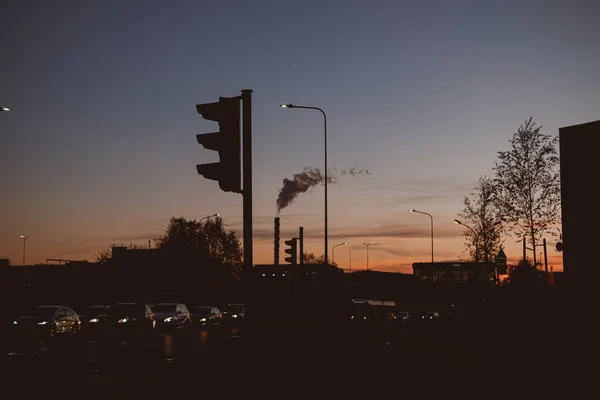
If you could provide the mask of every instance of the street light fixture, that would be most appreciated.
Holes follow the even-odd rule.
[[[1,108],[0,106],[0,111],[5,112],[11,111],[11,109],[7,107],[2,106]]]
[[[209,218],[216,217],[220,216],[220,213],[215,213],[217,214],[214,214],[201,218],[199,222],[201,223],[204,220]]]
[[[28,237],[23,235],[21,235],[21,237],[23,240],[23,256],[22,265],[25,266],[25,249],[26,241]]]
[[[347,244],[347,242],[344,242],[333,246],[332,249],[332,263],[334,263],[334,252],[336,247],[341,246]]]
[[[328,265],[328,210],[327,203],[328,205],[327,196],[328,181],[327,162],[327,119],[326,114],[321,108],[309,106],[298,106],[290,103],[288,104],[281,104],[280,107],[283,108],[294,108],[316,110],[320,111],[323,115],[324,119],[324,167],[325,192],[324,195],[325,199],[324,232],[324,260]]]
[[[413,209],[409,210],[411,212],[427,215],[430,217],[431,221],[431,261],[433,264],[434,260],[434,249],[433,245],[434,241],[433,239],[434,235],[433,226],[433,217],[431,214]]]
[[[375,242],[369,241],[371,242],[366,243],[362,243],[366,246],[367,250],[367,270],[369,270],[369,246]]]
[[[479,262],[478,240],[478,235],[474,228],[468,225],[461,222],[460,220],[454,219],[454,223],[456,224],[465,226],[473,232],[475,244],[475,262]]]

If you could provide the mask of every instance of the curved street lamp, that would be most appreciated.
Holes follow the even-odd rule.
[[[333,246],[332,249],[332,263],[334,263],[334,254],[335,254],[334,252],[336,247],[341,246],[347,244],[347,242],[344,242]]]
[[[220,213],[215,213],[217,214],[214,214],[207,216],[204,217],[199,220],[200,223],[204,220],[209,218],[216,217],[220,216]]]
[[[324,137],[325,141],[324,162],[324,169],[325,191],[324,195],[325,199],[324,232],[324,260],[328,265],[328,220],[327,193],[328,183],[327,160],[327,119],[326,114],[321,108],[309,106],[298,106],[290,103],[288,104],[281,104],[280,107],[283,108],[294,108],[316,110],[320,111],[323,115],[324,119]]]
[[[371,242],[366,243],[362,243],[366,246],[367,252],[367,270],[369,270],[369,246],[375,242],[369,241]]]
[[[1,108],[0,106],[0,112],[7,112],[12,110],[8,107],[6,107],[2,106]]]
[[[433,239],[434,235],[433,228],[433,216],[430,214],[425,212],[419,211],[415,209],[408,210],[411,212],[427,215],[430,217],[431,221],[431,261],[433,264],[434,260],[434,249],[433,245],[434,241]]]
[[[478,235],[474,228],[468,225],[461,222],[460,220],[454,219],[454,223],[456,224],[465,226],[473,232],[475,244],[475,262],[478,262],[479,258],[478,243]]]

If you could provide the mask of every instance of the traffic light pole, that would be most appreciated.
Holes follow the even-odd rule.
[[[242,125],[243,147],[242,151],[243,161],[243,228],[244,254],[244,274],[250,273],[253,263],[253,242],[252,221],[253,217],[252,196],[252,116],[251,95],[253,91],[249,89],[241,90],[242,108],[242,116],[243,120]]]

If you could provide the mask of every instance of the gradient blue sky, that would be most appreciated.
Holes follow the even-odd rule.
[[[281,182],[308,167],[323,168],[323,119],[317,111],[279,109],[280,102],[323,107],[328,117],[328,164],[339,171],[354,166],[371,170],[370,176],[343,176],[329,188],[329,247],[345,241],[352,245],[352,269],[366,268],[366,242],[370,240],[369,264],[372,269],[409,272],[412,262],[431,260],[429,216],[408,213],[412,207],[434,215],[435,261],[459,259],[465,228],[452,223],[479,177],[492,174],[498,151],[507,150],[514,130],[531,115],[547,134],[557,135],[559,127],[592,121],[600,118],[600,1],[169,1],[4,1],[0,15],[0,104],[14,109],[0,114],[0,257],[21,265],[23,242],[19,235],[27,235],[26,264],[53,258],[94,260],[94,253],[115,242],[143,244],[163,233],[171,216],[199,218],[219,211],[229,228],[242,233],[242,195],[224,192],[196,173],[195,164],[216,161],[218,155],[197,145],[195,134],[214,131],[216,126],[196,113],[195,105],[253,89],[254,263],[273,263],[273,221]],[[281,212],[282,240],[297,235],[299,225],[304,227],[305,251],[323,254],[323,186],[305,193]],[[556,239],[548,236],[550,264],[559,270],[563,259],[553,248]],[[348,246],[336,247],[335,260],[346,269],[350,261]],[[507,257],[517,259],[522,253],[517,239],[507,239]]]

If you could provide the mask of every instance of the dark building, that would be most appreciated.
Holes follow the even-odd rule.
[[[584,286],[588,284],[596,285],[600,267],[597,261],[597,235],[595,231],[600,223],[596,208],[598,204],[598,193],[596,173],[600,170],[598,166],[598,154],[600,147],[600,120],[582,124],[559,128],[561,195],[563,249],[563,268],[567,285]]]
[[[462,285],[493,286],[497,284],[496,274],[499,266],[496,262],[465,262],[460,261],[456,262],[441,262],[427,263],[421,262],[417,263],[413,263],[413,273],[416,277],[416,281],[420,284],[451,285]]]

